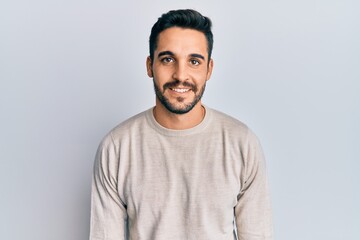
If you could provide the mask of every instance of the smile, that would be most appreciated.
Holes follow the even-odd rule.
[[[179,88],[170,88],[171,90],[179,93],[184,93],[189,91],[191,89]]]

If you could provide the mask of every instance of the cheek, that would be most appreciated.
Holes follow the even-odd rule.
[[[205,69],[204,69],[197,71],[193,72],[193,74],[192,75],[195,80],[200,83],[201,82],[205,82],[207,80],[208,74],[207,70]]]
[[[154,77],[155,77],[159,80],[163,80],[161,79],[167,80],[168,77],[169,79],[169,76],[172,76],[172,69],[169,67],[166,68],[162,67],[156,67],[158,68],[154,68],[153,71]]]

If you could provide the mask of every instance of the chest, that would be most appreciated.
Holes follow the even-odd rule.
[[[126,171],[127,173],[123,188],[125,200],[130,209],[139,209],[150,204],[152,211],[162,211],[165,205],[170,208],[177,207],[184,209],[198,209],[200,205],[204,209],[225,208],[232,209],[235,204],[240,187],[241,163],[241,153],[238,143],[226,140],[220,135],[215,135],[211,137],[201,136],[176,138],[178,137],[161,137],[163,136],[148,138],[145,136],[129,146],[128,162]]]

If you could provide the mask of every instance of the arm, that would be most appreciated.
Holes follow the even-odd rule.
[[[118,170],[119,162],[118,155],[116,152],[115,146],[110,135],[102,141],[98,149],[95,160],[92,184],[91,201],[91,211],[90,234],[90,240],[125,240],[126,228],[126,218],[127,220],[126,206],[120,198],[118,192]]]
[[[235,216],[238,238],[240,240],[273,240],[272,231],[272,221],[271,206],[266,174],[264,156],[259,141],[253,133],[249,131],[247,140],[243,147],[243,157],[241,181],[241,188],[238,197],[238,201],[235,207]]]

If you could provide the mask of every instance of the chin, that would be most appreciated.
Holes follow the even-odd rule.
[[[168,102],[162,102],[161,100],[161,104],[170,112],[176,114],[185,114],[192,110],[194,106],[191,105],[193,104],[172,104]]]

